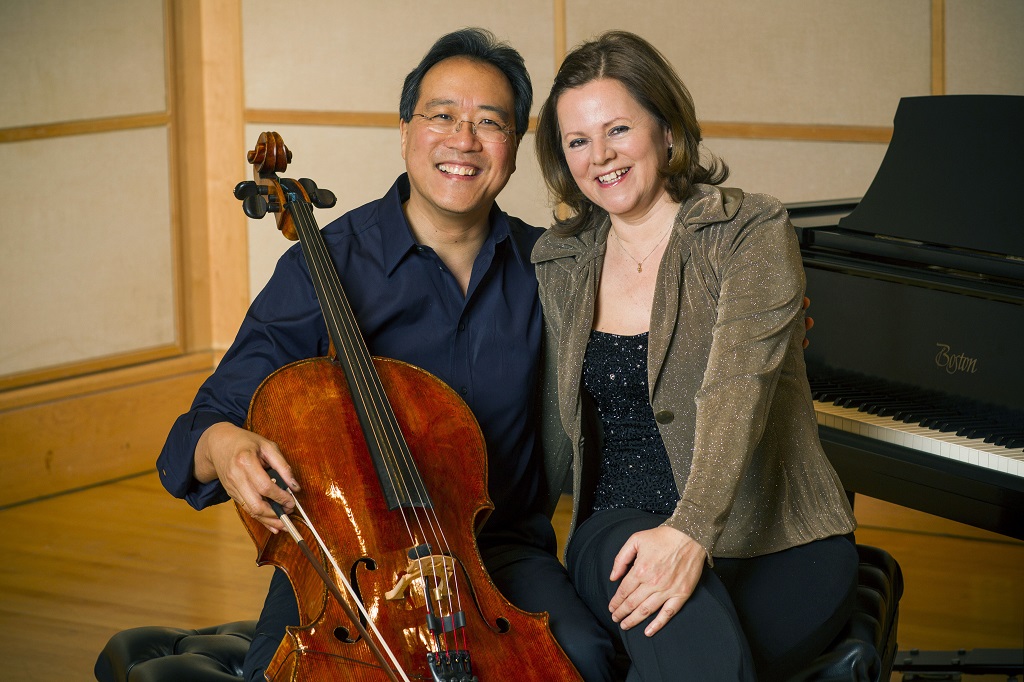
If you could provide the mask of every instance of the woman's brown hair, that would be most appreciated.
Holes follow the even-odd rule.
[[[549,95],[540,112],[536,140],[537,153],[544,179],[555,201],[566,205],[571,213],[564,219],[555,218],[554,231],[563,236],[575,234],[588,225],[593,214],[600,209],[587,199],[576,184],[566,162],[561,142],[556,110],[559,99],[564,92],[602,78],[614,79],[623,84],[637,102],[671,132],[672,146],[667,166],[660,171],[669,194],[675,202],[685,201],[695,183],[719,184],[728,177],[728,166],[720,159],[710,154],[706,168],[700,163],[699,145],[702,138],[691,95],[675,71],[661,53],[643,38],[625,31],[609,31],[574,48],[566,57],[557,73]]]

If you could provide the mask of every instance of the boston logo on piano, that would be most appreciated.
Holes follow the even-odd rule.
[[[939,350],[935,357],[935,364],[950,374],[961,372],[975,373],[977,369],[977,358],[973,358],[969,357],[963,353],[954,354],[950,353],[950,346],[942,343],[937,343]]]

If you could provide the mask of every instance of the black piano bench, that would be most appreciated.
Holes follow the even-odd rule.
[[[94,671],[98,682],[238,682],[241,678],[242,662],[254,632],[255,621],[241,621],[197,630],[153,626],[130,629],[114,635],[99,656]],[[903,591],[902,574],[896,561],[885,551],[874,547],[857,545],[860,556],[859,581],[855,611],[845,628],[830,648],[794,679],[803,682],[888,682],[897,648],[898,603]]]

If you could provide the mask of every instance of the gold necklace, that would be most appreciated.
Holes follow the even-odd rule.
[[[638,260],[631,255],[626,249],[622,243],[615,230],[611,228],[611,231],[616,241],[620,248],[631,260],[637,264],[637,272],[642,274],[642,265],[657,249],[671,231],[672,227],[671,225],[664,233],[657,243],[643,259]]]

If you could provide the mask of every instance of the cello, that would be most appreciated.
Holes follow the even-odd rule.
[[[254,180],[240,183],[234,190],[249,218],[260,218],[272,211],[284,236],[300,243],[328,329],[331,348],[330,356],[296,361],[269,375],[251,398],[246,428],[276,443],[302,481],[302,490],[293,494],[299,519],[291,519],[276,507],[290,533],[272,533],[235,503],[240,517],[257,549],[257,565],[274,564],[288,575],[299,605],[300,624],[289,628],[266,672],[267,680],[312,680],[472,682],[582,680],[551,634],[545,614],[526,613],[506,601],[489,578],[476,545],[475,534],[493,507],[487,496],[486,448],[477,422],[463,400],[439,378],[404,362],[369,355],[311,210],[334,205],[334,195],[307,179],[278,178],[292,159],[279,134],[266,131],[246,158],[253,166]]]

